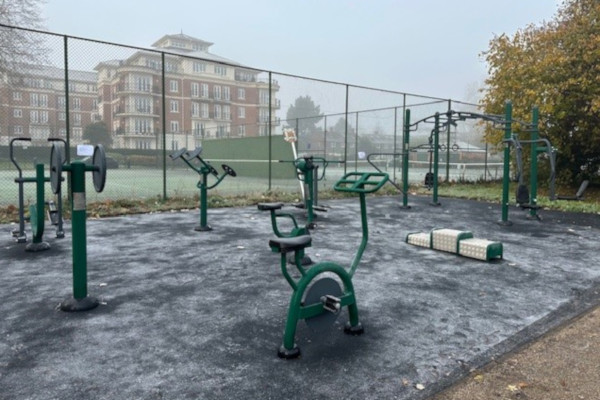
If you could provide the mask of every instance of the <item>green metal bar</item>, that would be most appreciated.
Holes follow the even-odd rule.
[[[344,286],[344,294],[354,294],[354,290],[350,275],[346,272],[344,268],[337,264],[329,262],[324,262],[312,266],[300,280],[292,295],[289,307],[283,341],[283,347],[288,350],[294,349],[294,340],[298,320],[301,319],[302,311],[302,301],[305,291],[314,278],[325,272],[331,272],[336,274],[341,280]],[[349,317],[351,326],[357,326],[359,322],[358,319],[358,309],[355,300],[352,304],[348,304]],[[285,256],[282,259],[282,267],[285,260]],[[306,310],[306,312],[313,316],[312,312]],[[326,311],[321,307],[321,313]]]
[[[353,276],[358,265],[359,264],[368,241],[368,224],[366,206],[366,197],[365,193],[359,193],[360,204],[361,214],[362,238],[361,243],[358,249],[351,266],[349,272],[349,276],[352,277]]]
[[[202,172],[202,178],[200,186],[199,184],[200,194],[200,225],[198,230],[205,230],[208,228],[207,223],[207,186],[208,172]]]
[[[67,172],[70,168],[70,177],[73,199],[71,208],[72,210],[72,240],[73,274],[73,287],[74,299],[79,300],[84,299],[87,295],[87,257],[86,234],[86,208],[85,185],[85,164],[82,162],[74,162],[63,167]]]
[[[355,125],[355,141],[354,154],[355,162],[354,171],[358,171],[357,163],[358,165],[358,134],[359,136],[358,130],[359,118],[359,114],[360,113],[356,112]]]
[[[538,171],[537,161],[538,147],[537,143],[539,138],[538,122],[539,124],[539,110],[537,106],[534,106],[532,110],[532,126],[530,139],[532,140],[531,147],[530,184],[531,188],[530,193],[530,205],[535,206],[537,205],[537,191],[538,181],[537,183]],[[536,217],[537,211],[535,208],[530,208],[529,212],[531,217]]]
[[[506,141],[504,151],[503,179],[502,200],[502,211],[501,224],[510,225],[510,221],[508,219],[509,195],[510,163],[510,145]],[[505,105],[505,114],[504,139],[507,140],[511,139],[512,135],[512,103],[508,100]]]
[[[440,123],[439,113],[436,113],[434,118],[435,122],[434,131],[434,141],[433,158],[434,156],[433,165],[433,194],[432,205],[438,206],[440,204],[438,200],[438,188],[439,158],[439,121]]]
[[[306,195],[306,199],[305,204],[307,211],[307,227],[313,227],[314,215],[313,205],[314,197],[314,178],[313,169],[302,169],[304,177],[304,179],[308,192]]]
[[[297,285],[293,278],[290,275],[287,269],[287,262],[286,253],[281,253],[280,258],[281,271],[285,278],[295,292],[297,289]]]
[[[32,222],[32,230],[36,229],[33,233],[33,243],[41,243],[43,240],[44,226],[45,193],[44,164],[36,164],[36,201],[35,214],[31,213],[30,217]]]
[[[406,208],[408,207],[408,198],[409,176],[409,156],[410,150],[409,146],[410,128],[410,116],[411,112],[410,109],[406,109],[404,115],[403,145],[402,155],[403,153],[402,166],[403,195],[403,207]]]

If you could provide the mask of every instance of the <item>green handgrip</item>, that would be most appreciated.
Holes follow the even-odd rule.
[[[370,172],[348,172],[339,180],[334,184],[334,190],[343,192],[360,193],[372,193],[377,191],[386,183],[389,178],[388,173]]]

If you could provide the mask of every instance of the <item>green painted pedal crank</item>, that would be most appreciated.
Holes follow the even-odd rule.
[[[368,228],[366,206],[366,194],[379,190],[388,181],[388,173],[370,173],[350,172],[343,176],[334,186],[334,190],[344,192],[355,193],[359,195],[361,216],[362,238],[360,245],[349,268],[345,268],[337,263],[329,262],[320,262],[307,269],[302,264],[302,256],[305,248],[311,246],[312,240],[311,235],[304,235],[292,237],[278,237],[270,240],[269,245],[272,251],[281,254],[280,261],[282,274],[293,290],[288,311],[283,340],[278,352],[279,357],[287,359],[295,358],[300,355],[300,350],[294,341],[298,321],[302,319],[306,321],[308,325],[319,330],[325,325],[331,325],[336,319],[343,307],[347,307],[349,320],[346,325],[344,330],[346,334],[359,335],[365,332],[359,320],[357,304],[352,279],[368,241]],[[297,279],[289,272],[286,257],[287,253],[294,253],[295,266],[300,275]]]

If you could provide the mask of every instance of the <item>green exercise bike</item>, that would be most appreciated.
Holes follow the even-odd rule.
[[[359,194],[360,204],[362,235],[362,240],[352,263],[348,269],[336,263],[330,262],[320,262],[307,269],[301,264],[305,248],[311,246],[312,239],[310,235],[304,235],[289,237],[278,237],[270,240],[269,245],[272,251],[281,254],[280,261],[282,274],[293,290],[289,307],[283,340],[278,352],[279,358],[290,359],[300,356],[300,350],[295,341],[296,326],[299,320],[304,319],[308,325],[318,331],[334,323],[343,307],[348,307],[349,320],[345,327],[344,332],[352,335],[361,335],[364,331],[358,317],[358,312],[352,279],[368,241],[368,228],[366,208],[366,194],[376,192],[389,180],[388,173],[369,173],[351,172],[344,175],[334,186],[335,191],[354,193]],[[299,279],[294,279],[288,270],[287,254],[293,252],[295,260],[295,266],[300,274]],[[342,282],[343,287],[338,283],[338,279]],[[331,278],[333,274],[337,279]]]

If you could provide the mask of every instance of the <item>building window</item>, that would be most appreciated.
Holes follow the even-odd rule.
[[[221,119],[222,117],[222,109],[220,105],[215,105],[214,108],[214,118],[217,119]]]
[[[20,109],[14,109],[13,112],[13,117],[18,118],[22,118],[22,110]]]
[[[238,107],[238,112],[237,114],[238,118],[245,118],[245,107]]]
[[[61,109],[65,109],[66,107],[66,98],[63,96],[58,96],[57,100],[58,108]]]
[[[214,99],[221,99],[221,86],[216,85],[213,87]]]
[[[81,140],[82,138],[83,133],[83,129],[80,127],[76,128],[73,128],[72,130],[74,138],[77,139]]]
[[[227,73],[227,69],[225,66],[219,65],[215,65],[214,68],[214,73],[217,75],[221,76],[225,76]]]
[[[66,113],[64,112],[59,112],[58,116],[58,120],[61,121],[65,121],[66,119]]]
[[[136,118],[134,121],[134,125],[135,133],[152,133],[152,124],[151,120],[147,119],[140,118]]]
[[[74,83],[69,83],[68,88],[69,92],[76,92],[77,90],[76,84]]]
[[[198,73],[205,72],[206,70],[206,64],[202,62],[198,62],[196,60],[193,64],[193,72]]]
[[[80,110],[81,108],[81,99],[79,98],[73,98],[73,109],[76,110]]]
[[[48,107],[48,97],[46,94],[42,94],[32,93],[31,95],[30,102],[32,107]]]
[[[222,90],[223,92],[223,99],[228,100],[232,99],[231,98],[230,91],[230,87],[228,86],[224,86]]]
[[[179,132],[179,122],[177,121],[171,121],[170,124],[171,132]]]
[[[199,83],[193,82],[191,84],[191,97],[200,97],[200,87]]]
[[[43,111],[34,110],[30,111],[30,122],[34,124],[40,124],[47,123],[49,118],[48,117],[48,111]]]
[[[223,108],[223,119],[227,120],[231,120],[231,107],[228,105],[224,105]]]
[[[21,92],[13,92],[13,100],[16,101],[20,101],[22,100],[22,96]]]
[[[144,97],[137,97],[134,99],[134,103],[135,111],[139,113],[145,113],[150,114],[152,111],[152,101],[150,98]]]
[[[201,97],[206,98],[208,98],[209,94],[209,88],[208,84],[204,83],[202,83],[201,86]]]
[[[200,115],[200,104],[198,103],[192,103],[192,109],[191,111],[192,117],[199,117]]]
[[[203,103],[201,105],[201,118],[209,118],[209,109],[208,105],[209,104]]]
[[[261,105],[268,105],[269,101],[269,94],[268,90],[261,89],[259,92],[259,101]]]
[[[238,88],[238,93],[237,98],[240,100],[244,100],[246,98],[245,95],[245,89],[243,88]]]
[[[173,113],[178,113],[179,111],[179,101],[175,100],[171,100],[170,103],[170,111]]]
[[[77,113],[74,113],[73,115],[73,119],[74,125],[81,125],[81,114]]]
[[[17,125],[13,127],[13,131],[14,135],[22,135],[23,133],[23,127],[19,125]]]
[[[241,125],[237,127],[237,132],[238,136],[243,137],[246,135],[246,129],[245,125]]]
[[[205,127],[204,123],[202,123],[195,121],[193,124],[193,132],[194,136],[199,137],[204,137]]]
[[[170,83],[170,91],[175,93],[178,92],[178,81],[176,80],[171,80]]]
[[[134,78],[134,87],[136,91],[150,92],[152,88],[152,85],[151,78],[146,76],[138,76]]]

